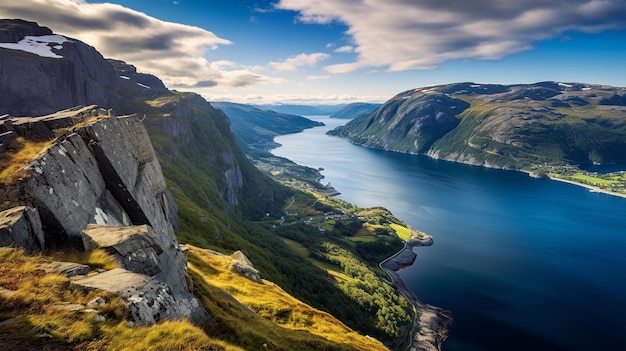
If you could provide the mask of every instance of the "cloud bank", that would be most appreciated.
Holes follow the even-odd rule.
[[[431,69],[449,60],[481,60],[496,59],[531,49],[534,42],[555,37],[567,31],[597,32],[612,29],[626,29],[626,0],[574,0],[564,1],[542,0],[419,0],[353,0],[333,1],[311,0],[280,0],[274,7],[299,12],[299,20],[306,23],[327,24],[335,21],[348,25],[347,33],[355,44],[356,61],[328,66],[327,70],[332,73],[344,73],[366,68],[381,67],[393,72],[398,71]]]
[[[168,86],[176,88],[207,87],[237,87],[279,81],[277,79],[244,69],[234,70],[220,62],[211,63],[204,58],[206,52],[219,46],[232,44],[229,40],[217,36],[211,32],[198,27],[158,20],[143,13],[114,4],[107,3],[95,4],[87,3],[83,0],[22,0],[18,1],[0,0],[0,14],[5,18],[20,18],[37,22],[41,25],[50,27],[54,32],[81,40],[97,48],[104,56],[123,60],[136,66],[143,72],[158,75]]]

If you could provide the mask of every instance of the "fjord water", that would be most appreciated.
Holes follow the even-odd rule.
[[[301,133],[277,137],[276,141],[283,145],[272,152],[302,165],[323,169],[324,182],[329,182],[342,193],[339,197],[362,207],[383,206],[413,227],[431,234],[436,242],[432,247],[414,249],[418,256],[414,265],[401,271],[401,277],[423,302],[451,310],[454,318],[453,326],[443,349],[447,351],[500,350],[626,350],[626,199],[593,192],[581,187],[545,179],[534,179],[523,173],[489,169],[435,160],[422,156],[407,155],[358,147],[341,138],[324,135],[326,131],[347,122],[323,117],[309,117],[327,124]]]

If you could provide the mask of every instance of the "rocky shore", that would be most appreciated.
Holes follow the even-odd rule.
[[[391,283],[401,292],[414,307],[416,314],[416,319],[413,327],[411,331],[411,340],[410,345],[406,350],[415,351],[440,351],[442,344],[447,337],[448,331],[452,323],[452,318],[450,312],[441,308],[422,303],[412,291],[408,289],[403,281],[397,273],[401,269],[412,265],[416,258],[416,254],[412,251],[413,247],[422,246],[429,246],[433,244],[433,240],[431,236],[421,232],[411,229],[411,234],[401,251],[381,262],[380,266],[392,279]]]

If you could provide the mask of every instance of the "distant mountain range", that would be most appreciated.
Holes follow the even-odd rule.
[[[344,108],[330,116],[332,118],[350,119],[354,118],[371,113],[373,111],[377,108],[381,106],[381,104],[377,104],[365,103],[358,102],[356,103],[352,103],[345,106]]]
[[[313,121],[297,115],[288,114],[265,110],[249,105],[226,102],[211,102],[212,106],[224,112],[231,122],[232,128],[235,135],[244,149],[247,153],[254,152],[261,150],[265,151],[278,146],[273,140],[275,136],[300,132],[305,129],[323,125],[323,123]]]
[[[575,165],[587,163],[606,164],[626,162],[626,88],[580,83],[541,82],[533,84],[503,85],[491,84],[460,83],[419,88],[400,93],[372,113],[355,119],[328,133],[342,136],[357,144],[374,148],[414,154],[425,154],[436,158],[490,167],[523,170],[535,170],[542,165]]]
[[[253,105],[253,106],[263,110],[276,111],[274,112],[296,115],[304,116],[323,115],[330,115],[339,111],[344,108],[347,104],[325,105],[309,105],[287,104],[266,104],[262,105]]]

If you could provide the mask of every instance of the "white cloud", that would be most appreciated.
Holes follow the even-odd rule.
[[[349,46],[343,46],[338,48],[334,50],[334,52],[341,53],[350,53],[354,52],[354,48],[355,47],[347,45]]]
[[[330,55],[323,53],[317,53],[308,54],[302,53],[288,58],[282,61],[271,62],[267,65],[279,71],[295,71],[298,67],[305,66],[312,66],[322,60],[326,59],[330,57]]]
[[[123,60],[136,66],[142,72],[156,75],[164,81],[166,85],[179,87],[210,86],[237,87],[254,84],[276,82],[275,78],[244,70],[229,71],[230,66],[222,62],[210,63],[204,56],[208,50],[231,44],[229,40],[219,37],[213,33],[202,28],[159,20],[146,14],[111,3],[88,3],[83,0],[31,0],[9,1],[1,0],[0,5],[0,12],[3,18],[21,18],[49,27],[56,33],[81,40],[93,46],[105,56]]]
[[[311,81],[316,80],[325,80],[331,78],[331,76],[329,75],[314,75],[310,76],[307,76],[306,79],[307,80]]]
[[[496,59],[532,48],[534,42],[557,36],[569,30],[589,32],[626,28],[626,0],[576,0],[564,1],[530,0],[523,1],[483,0],[466,1],[452,0],[376,0],[342,1],[300,0],[281,0],[274,6],[279,9],[299,11],[298,19],[304,23],[327,24],[336,21],[348,26],[347,33],[355,44],[354,52],[358,54],[356,61],[327,66],[327,70],[332,73],[343,73],[360,69],[383,68],[389,71],[398,71],[431,69],[448,60],[473,60]]]

